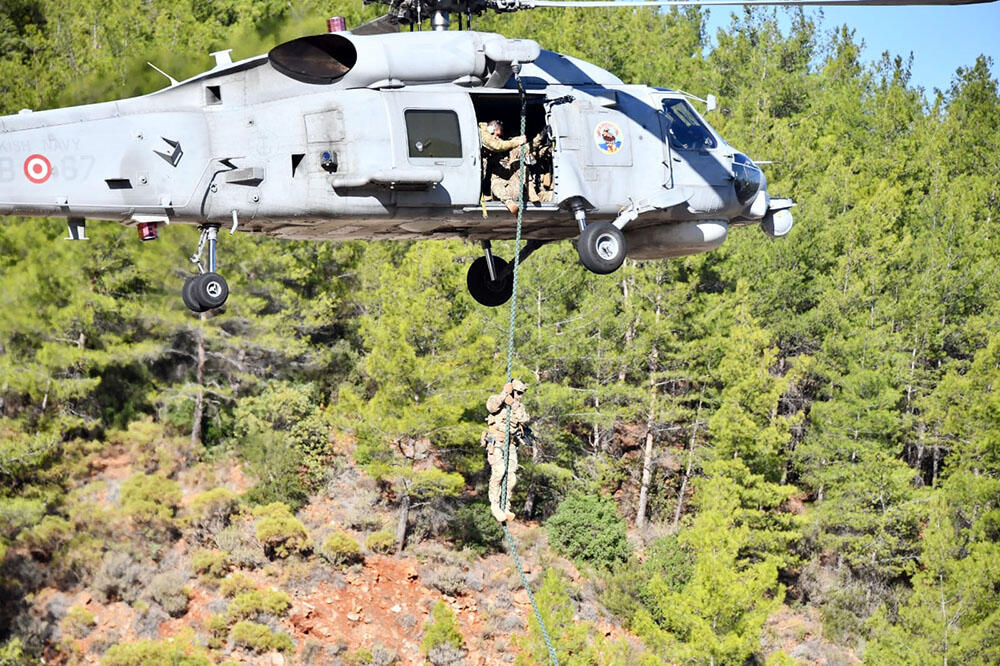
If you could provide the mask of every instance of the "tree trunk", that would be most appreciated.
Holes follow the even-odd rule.
[[[396,555],[401,554],[405,546],[408,523],[408,515],[410,507],[410,497],[405,482],[400,482],[401,497],[398,522],[396,532]]]
[[[202,325],[206,317],[203,312],[200,316],[201,321],[195,330],[196,352],[197,356],[196,375],[196,381],[198,389],[195,398],[195,402],[192,419],[191,440],[192,447],[200,446],[202,434],[202,423],[204,411],[204,372],[206,360],[206,351]]]
[[[688,463],[682,480],[682,484],[678,496],[678,500],[673,523],[674,529],[678,525],[682,511],[687,482],[692,472],[694,453],[702,403],[702,399],[700,398],[692,431],[689,443],[688,456]]]
[[[642,478],[637,510],[636,523],[636,527],[640,528],[644,526],[648,499],[648,492],[651,479],[652,458],[653,444],[653,436],[651,428],[648,423],[647,429],[643,463]]]
[[[533,511],[535,500],[535,483],[533,477],[529,483],[526,495],[526,500],[524,506],[523,513],[525,518],[530,518]],[[537,464],[540,458],[540,451],[535,437],[531,437],[531,459],[533,466]]]

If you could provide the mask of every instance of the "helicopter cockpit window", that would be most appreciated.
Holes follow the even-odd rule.
[[[404,112],[409,153],[410,158],[462,158],[462,152],[459,120],[455,111],[433,110],[408,110]]]
[[[676,148],[686,150],[703,150],[716,147],[717,143],[714,137],[701,121],[687,102],[682,99],[664,99],[662,103],[664,113],[668,120],[667,131],[671,144]]]

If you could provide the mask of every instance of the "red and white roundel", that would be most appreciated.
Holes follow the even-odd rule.
[[[32,154],[24,161],[24,173],[28,180],[35,184],[40,184],[46,182],[50,177],[52,173],[52,166],[50,162],[44,155],[38,154]]]

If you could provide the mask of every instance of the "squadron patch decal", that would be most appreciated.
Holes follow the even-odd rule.
[[[41,184],[47,181],[52,173],[52,166],[50,162],[44,155],[38,154],[31,154],[25,161],[23,167],[24,174],[29,181],[35,184]]]
[[[612,155],[618,152],[622,146],[622,131],[615,123],[608,121],[602,121],[595,127],[594,138],[595,142],[599,150],[605,154]]]

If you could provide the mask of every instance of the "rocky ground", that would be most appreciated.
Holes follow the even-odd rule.
[[[249,518],[232,515],[229,526],[191,519],[189,508],[201,492],[221,486],[236,495],[251,486],[238,463],[222,462],[175,470],[182,493],[176,529],[157,543],[119,515],[120,524],[106,533],[121,547],[103,550],[99,564],[73,584],[46,585],[27,599],[26,610],[16,618],[15,632],[45,645],[45,664],[98,664],[111,646],[143,640],[184,641],[213,647],[213,657],[241,664],[375,665],[429,663],[420,645],[436,601],[450,608],[466,649],[449,663],[477,665],[512,663],[519,651],[518,643],[534,620],[530,602],[508,552],[479,555],[468,550],[457,551],[444,540],[417,539],[399,556],[362,546],[361,560],[335,566],[315,552],[334,531],[349,534],[361,544],[375,531],[393,527],[395,516],[381,498],[376,485],[354,466],[345,463],[325,489],[297,514],[314,546],[286,557],[269,557],[253,536]],[[548,548],[543,527],[521,521],[512,528],[529,581],[536,589],[544,567],[559,567],[573,587],[574,618],[589,621],[608,636],[637,642],[600,603],[596,585]],[[782,649],[802,664],[856,664],[859,660],[823,639],[819,619],[786,606],[768,623],[768,651]],[[233,613],[235,577],[239,577],[241,589],[287,594],[287,609],[273,613],[257,612],[246,617],[292,639],[293,649],[271,650],[246,645],[212,624]],[[96,512],[116,517],[123,483],[142,469],[127,449],[117,448],[90,460],[91,478],[80,490],[92,499]],[[198,570],[198,557],[221,551],[229,547],[226,570],[214,573]],[[21,552],[22,574],[44,580],[47,565]],[[240,532],[237,546],[219,536],[223,530]]]

